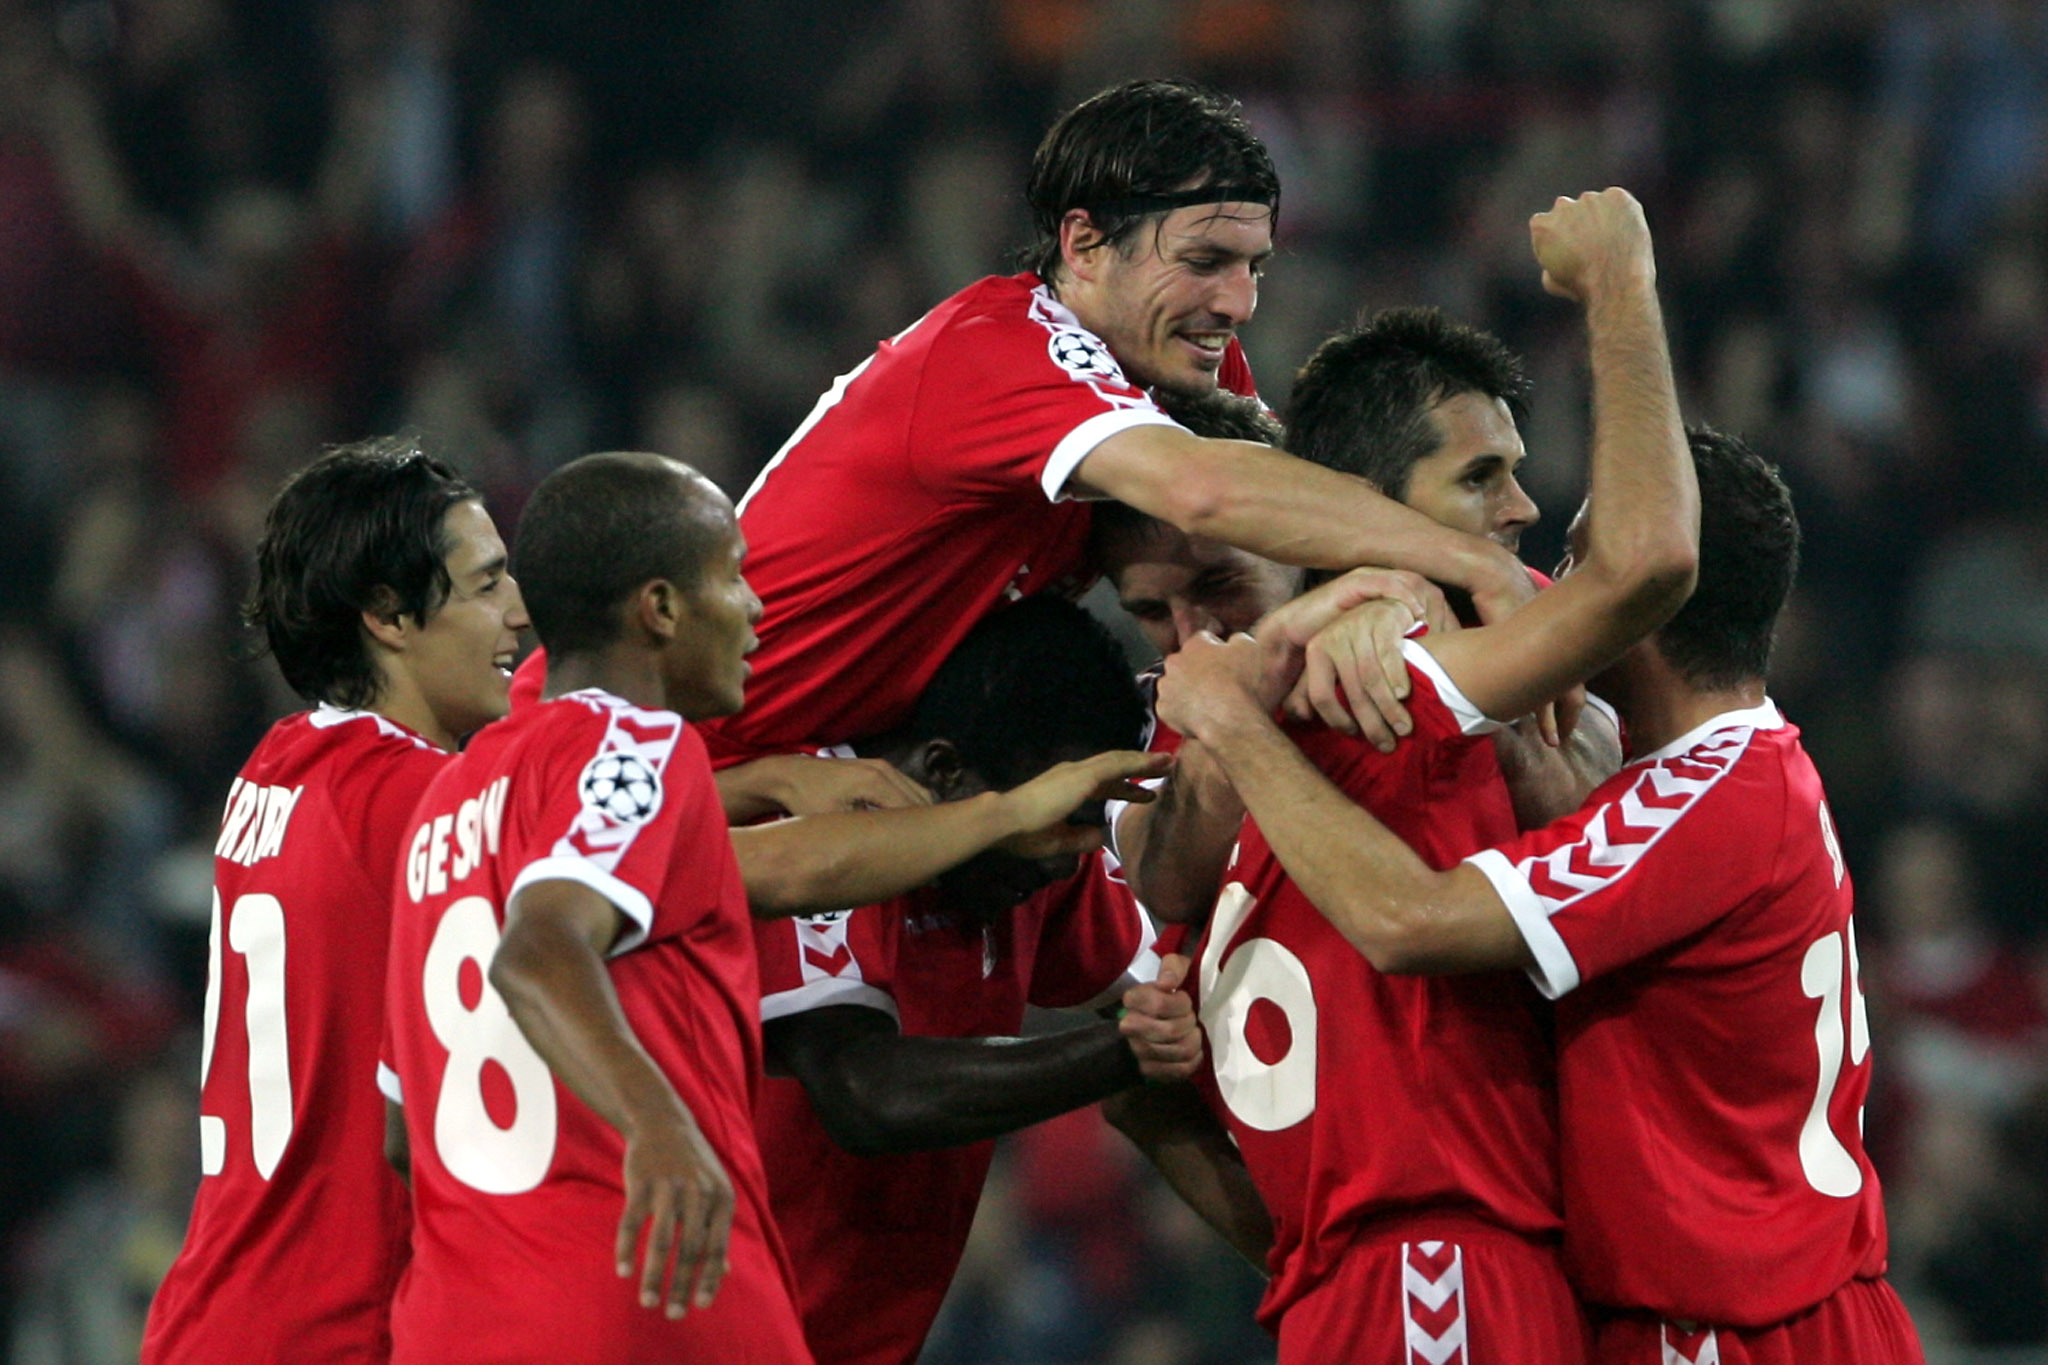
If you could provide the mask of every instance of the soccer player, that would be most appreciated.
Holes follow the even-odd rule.
[[[1224,765],[1293,878],[1353,948],[1388,973],[1524,970],[1557,1005],[1566,1266],[1593,1311],[1602,1365],[1833,1361],[1883,1365],[1922,1360],[1913,1326],[1885,1280],[1886,1232],[1881,1192],[1860,1135],[1871,1066],[1848,875],[1819,776],[1764,688],[1774,623],[1796,573],[1798,531],[1788,492],[1773,470],[1737,439],[1700,429],[1690,439],[1703,506],[1697,590],[1681,612],[1596,680],[1626,721],[1633,758],[1568,818],[1447,865],[1419,857],[1368,810],[1335,800],[1219,664],[1226,648],[1203,641],[1182,654],[1194,667],[1168,683],[1168,706]],[[1590,535],[1582,520],[1571,541],[1583,574]]]
[[[1113,498],[1179,527],[1289,563],[1336,567],[1391,563],[1471,590],[1498,611],[1526,598],[1530,586],[1510,554],[1480,538],[1457,535],[1386,499],[1366,484],[1250,443],[1199,439],[1163,415],[1147,391],[1253,391],[1235,334],[1253,316],[1260,275],[1271,253],[1280,186],[1270,158],[1231,100],[1180,82],[1137,81],[1102,92],[1062,116],[1037,149],[1027,191],[1037,236],[1026,272],[981,280],[942,303],[833,384],[741,501],[741,519],[766,612],[747,710],[707,729],[715,760],[817,747],[895,729],[953,646],[985,615],[1012,599],[1085,586],[1090,499]]]
[[[1026,852],[1085,844],[1063,821],[1107,784],[1158,765],[1126,753],[1062,765],[1026,786],[944,806],[820,817],[730,833],[693,720],[738,708],[760,605],[739,570],[744,546],[724,495],[684,467],[652,455],[604,454],[565,465],[537,489],[522,520],[517,550],[556,695],[487,730],[431,785],[411,820],[397,892],[387,1003],[395,1081],[409,1136],[415,1200],[414,1254],[392,1309],[396,1361],[609,1361],[667,1356],[737,1362],[806,1361],[786,1260],[772,1223],[749,1111],[760,1065],[759,990],[748,910],[830,909],[895,894],[1013,837]]]
[[[766,1045],[771,1073],[755,1111],[775,1216],[791,1251],[808,1339],[821,1365],[881,1365],[915,1360],[967,1241],[993,1151],[990,1139],[1151,1079],[1184,1079],[1201,1053],[1192,1004],[1178,986],[1187,961],[1153,956],[1150,920],[1097,863],[1051,888],[1073,860],[1051,867],[998,853],[978,858],[910,896],[843,914],[759,924]],[[1128,744],[1143,710],[1119,646],[1077,605],[1041,597],[994,615],[974,629],[933,677],[905,730],[871,747],[948,801],[1019,784],[1064,758]],[[1121,997],[1125,1017],[1018,1040],[1026,1005],[1078,1006]]]
[[[1262,1319],[1277,1330],[1281,1361],[1433,1359],[1582,1360],[1585,1327],[1555,1246],[1561,1222],[1551,1057],[1534,992],[1505,973],[1446,979],[1385,977],[1333,930],[1314,905],[1320,887],[1290,873],[1283,851],[1331,811],[1367,805],[1441,865],[1513,836],[1515,819],[1488,734],[1605,665],[1676,610],[1691,586],[1698,510],[1655,293],[1651,242],[1638,205],[1621,190],[1561,200],[1531,224],[1546,287],[1586,306],[1596,407],[1585,566],[1499,624],[1410,641],[1412,734],[1390,754],[1329,727],[1276,731],[1292,765],[1315,779],[1316,809],[1220,833],[1227,872],[1198,955],[1198,994],[1211,1052],[1213,1098],[1277,1224]],[[1220,663],[1200,636],[1169,659],[1159,694],[1160,717],[1190,740],[1182,754],[1237,772],[1209,747],[1210,718],[1185,698],[1186,663],[1245,666],[1252,689],[1271,682],[1259,642],[1239,636]],[[1141,899],[1164,915],[1147,875],[1154,854],[1177,850],[1176,814],[1162,797],[1136,882]],[[1197,821],[1201,841],[1214,844],[1218,831]],[[1271,709],[1285,689],[1254,699]]]
[[[202,1179],[183,1249],[153,1301],[141,1358],[153,1365],[254,1360],[363,1361],[387,1358],[389,1300],[406,1257],[409,1218],[404,1187],[384,1161],[384,1107],[375,1090],[392,876],[410,809],[463,737],[506,712],[508,671],[527,619],[501,540],[473,490],[411,443],[388,438],[333,450],[290,479],[269,510],[245,618],[262,632],[287,682],[315,708],[277,722],[231,786],[217,843],[200,1123]]]

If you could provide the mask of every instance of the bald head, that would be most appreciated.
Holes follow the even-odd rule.
[[[585,456],[559,468],[538,486],[520,518],[512,564],[540,641],[554,659],[605,648],[620,637],[625,602],[650,580],[665,579],[687,594],[697,588],[710,558],[731,533],[735,517],[730,502],[714,484],[680,462],[646,452],[608,452]]]

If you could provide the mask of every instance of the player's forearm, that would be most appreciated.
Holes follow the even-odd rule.
[[[1192,534],[1200,534],[1289,565],[1337,569],[1376,565],[1400,568],[1483,595],[1528,592],[1526,573],[1510,554],[1486,539],[1453,531],[1383,495],[1361,478],[1333,471],[1253,442],[1198,439],[1177,428],[1147,425],[1114,436],[1082,463],[1077,481],[1082,488],[1119,500]]]
[[[651,1123],[692,1119],[670,1083],[639,1042],[624,1015],[602,957],[590,942],[564,925],[539,917],[514,917],[491,963],[489,978],[522,1033],[553,1073],[609,1125],[626,1136]]]
[[[1133,805],[1124,811],[1118,825],[1118,845],[1134,895],[1156,918],[1172,924],[1199,923],[1213,906],[1229,852],[1242,827],[1244,807],[1220,765],[1198,744],[1187,744],[1152,805]]]
[[[1594,789],[1619,769],[1622,756],[1615,726],[1604,711],[1588,706],[1568,742],[1555,748],[1543,741],[1533,716],[1495,734],[1496,753],[1514,805],[1518,827],[1524,831],[1541,827],[1579,808]]]
[[[782,798],[788,764],[809,761],[792,755],[773,755],[716,771],[714,778],[728,824],[739,825],[780,813],[786,809]]]
[[[1191,1084],[1137,1087],[1107,1099],[1103,1106],[1104,1117],[1137,1147],[1181,1199],[1262,1274],[1267,1273],[1267,1260],[1274,1238],[1271,1218],[1234,1142]]]
[[[911,1037],[877,1033],[847,1043],[827,1066],[793,1065],[826,1129],[846,1149],[867,1156],[931,1149],[985,1140],[1035,1124],[1138,1084],[1141,1077],[1135,1055],[1112,1021],[1028,1039]]]
[[[1679,409],[1652,266],[1614,272],[1588,291],[1586,308],[1593,387],[1594,433],[1589,486],[1588,552],[1581,566],[1613,581],[1636,634],[1647,633],[1675,613],[1690,593],[1696,569],[1699,513],[1697,484]]]
[[[998,794],[986,793],[960,801],[912,809],[815,815],[731,830],[733,843],[753,914],[763,918],[830,912],[875,903],[919,887],[1019,831],[1018,824]]]
[[[1467,970],[1510,963],[1520,942],[1510,937],[1507,962],[1491,960],[1500,950],[1498,929],[1462,902],[1451,875],[1437,873],[1395,835],[1326,778],[1270,719],[1248,705],[1217,717],[1200,739],[1212,749],[1288,876],[1340,933],[1380,971],[1401,973]]]

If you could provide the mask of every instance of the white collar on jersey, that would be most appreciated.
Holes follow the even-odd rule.
[[[406,727],[376,712],[364,710],[338,708],[325,703],[318,703],[308,714],[309,723],[316,728],[325,729],[359,720],[370,720],[386,735],[407,740],[419,747],[443,752],[438,746]]]
[[[1777,730],[1787,723],[1773,701],[1767,697],[1759,706],[1721,713],[1654,752],[1631,759],[1627,767],[1658,762],[1686,753],[1698,746],[1708,735],[1723,730],[1746,727],[1757,730]]]

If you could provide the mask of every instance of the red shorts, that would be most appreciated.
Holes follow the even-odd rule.
[[[1920,1341],[1904,1307],[1886,1280],[1853,1280],[1809,1310],[1783,1322],[1764,1328],[1684,1327],[1650,1317],[1595,1314],[1595,1359],[1599,1365],[1837,1365],[1925,1365]]]
[[[1376,1224],[1350,1246],[1334,1274],[1287,1308],[1278,1325],[1280,1365],[1512,1365],[1581,1365],[1590,1360],[1590,1337],[1584,1314],[1565,1281],[1557,1249],[1466,1216],[1403,1218],[1395,1225]]]

